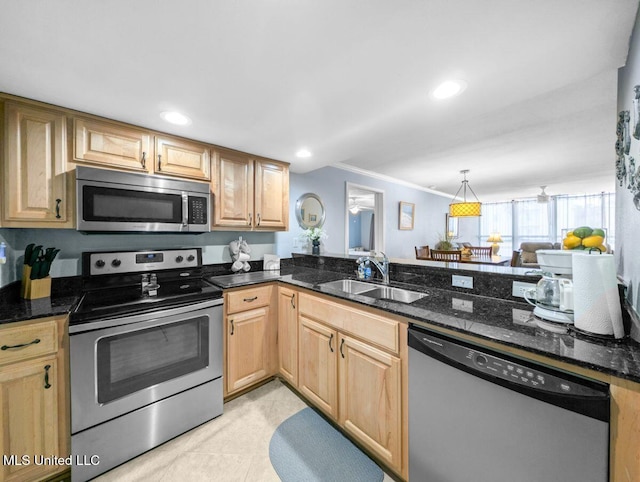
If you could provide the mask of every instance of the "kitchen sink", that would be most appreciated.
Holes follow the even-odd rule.
[[[321,283],[320,286],[337,290],[352,294],[356,294],[377,299],[383,299],[406,303],[411,303],[428,295],[427,294],[408,290],[386,286],[382,286],[364,282],[348,279],[343,279],[324,283]]]
[[[405,303],[411,303],[427,296],[425,293],[416,292],[403,289],[385,286],[381,286],[371,290],[359,293],[360,295],[379,299],[385,299]]]
[[[338,280],[329,282],[321,283],[320,286],[333,289],[339,290],[347,293],[354,294],[359,294],[365,291],[371,290],[375,286],[370,283],[367,283],[349,279]]]

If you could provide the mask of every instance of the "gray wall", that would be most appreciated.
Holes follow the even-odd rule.
[[[0,286],[3,286],[21,277],[24,249],[27,244],[32,243],[46,247],[56,247],[62,249],[51,267],[51,277],[71,276],[81,274],[81,255],[83,251],[154,249],[188,247],[203,247],[203,260],[205,264],[231,262],[228,247],[229,242],[243,235],[252,249],[251,260],[261,260],[265,253],[275,253],[275,233],[266,233],[214,232],[197,235],[183,234],[85,234],[72,230],[50,229],[15,229],[5,228],[0,230],[0,241],[4,240],[8,247],[7,265],[0,265]]]
[[[638,249],[638,240],[640,240],[640,211],[634,205],[632,192],[626,188],[626,183],[621,187],[617,182],[616,187],[616,255],[618,273],[629,287],[628,298],[637,313],[640,313],[640,255]],[[636,21],[630,45],[630,49],[626,65],[618,71],[618,111],[629,110],[631,114],[631,125],[634,121],[633,106],[634,93],[632,88],[640,83],[640,15]],[[640,165],[640,141],[631,137],[631,146],[630,155],[636,159],[636,163]],[[615,125],[618,119],[611,119],[612,147],[611,166],[614,158],[613,147],[615,139]]]
[[[445,215],[448,211],[449,198],[432,194],[418,189],[334,167],[326,167],[304,174],[291,174],[290,193],[291,204],[290,219],[290,232],[275,234],[278,253],[281,257],[290,256],[291,252],[306,249],[306,245],[297,239],[303,230],[297,224],[295,216],[295,203],[299,196],[307,192],[317,193],[322,199],[326,209],[326,219],[324,227],[329,237],[322,243],[321,252],[340,254],[344,254],[346,203],[346,181],[369,187],[384,190],[384,202],[385,252],[390,257],[415,259],[414,246],[421,245],[433,246],[438,240],[438,235],[443,235],[445,230]],[[399,201],[415,203],[415,216],[414,229],[409,231],[398,230]]]

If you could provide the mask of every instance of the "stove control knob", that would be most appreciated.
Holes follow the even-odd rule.
[[[101,259],[99,259],[95,262],[95,266],[98,268],[103,268],[105,265],[105,261]]]
[[[181,263],[182,262],[184,258],[181,256],[177,256],[175,260],[177,263]]]
[[[114,259],[111,263],[112,266],[115,267],[119,267],[121,264],[121,260],[117,259]]]
[[[195,258],[194,255],[190,255],[187,257],[187,261],[190,262],[194,261]]]

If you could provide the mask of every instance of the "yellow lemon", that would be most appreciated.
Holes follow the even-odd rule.
[[[568,249],[572,249],[580,245],[583,240],[576,236],[571,235],[573,236],[567,236],[563,241],[563,246],[567,248]]]
[[[593,235],[591,236],[585,237],[582,241],[583,246],[588,247],[586,248],[598,247],[603,244],[604,240],[604,236]]]

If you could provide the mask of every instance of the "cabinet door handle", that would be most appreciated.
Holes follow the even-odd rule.
[[[258,299],[258,296],[255,296],[251,298],[244,298],[243,301],[246,302],[252,302]]]
[[[335,335],[331,334],[329,340],[329,347],[331,352],[332,352],[333,354],[334,350],[332,347],[332,341],[334,336]]]
[[[49,370],[51,367],[50,365],[46,365],[44,368],[45,372],[44,381],[44,387],[45,389],[49,389],[52,385],[49,382]]]
[[[234,333],[234,320],[230,320],[231,328],[230,336],[231,335],[235,334]]]
[[[142,155],[141,164],[143,169],[147,168],[146,167],[146,152],[143,152]]]
[[[248,220],[248,226],[251,226],[252,224],[252,215],[253,214],[249,213]]]
[[[8,345],[3,345],[0,349],[3,351],[10,349],[13,349],[25,347],[31,345],[40,343],[41,340],[36,338],[33,341],[26,343],[15,345],[10,346]]]
[[[259,226],[261,222],[260,212],[259,214],[258,212],[257,217],[257,226]]]
[[[56,218],[59,219],[61,218],[60,213],[60,203],[63,201],[60,199],[56,199],[56,205],[55,209],[56,213]]]
[[[295,309],[295,294],[292,294],[291,299],[291,303],[292,309]]]
[[[158,154],[158,171],[161,171],[161,156],[162,155]]]
[[[344,358],[345,358],[343,351],[343,346],[345,341],[344,337],[341,341],[340,348],[340,353],[343,359]]]

